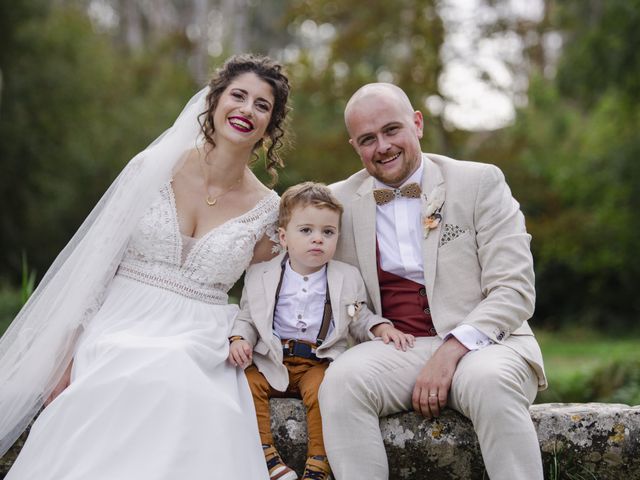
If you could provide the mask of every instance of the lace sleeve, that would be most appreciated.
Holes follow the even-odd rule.
[[[274,254],[280,253],[283,249],[279,242],[278,233],[278,214],[280,197],[274,192],[269,199],[265,214],[259,227],[256,232],[255,239],[257,243],[264,235],[273,243],[271,250]]]

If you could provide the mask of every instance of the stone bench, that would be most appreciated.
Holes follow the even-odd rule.
[[[640,479],[640,406],[632,407],[620,404],[589,403],[585,404],[543,404],[531,406],[530,412],[536,428],[543,457],[545,478],[552,479],[627,480]],[[486,479],[477,438],[469,420],[448,408],[438,420],[427,420],[414,413],[404,413],[382,418],[380,424],[389,461],[391,480],[409,479],[416,480]],[[277,399],[272,402],[272,428],[276,445],[290,466],[300,473],[306,456],[306,429],[304,408],[299,400]],[[353,433],[353,442],[359,442],[357,431]]]
[[[640,479],[640,406],[633,407],[617,404],[590,403],[586,404],[540,404],[531,407],[531,415],[536,428],[543,456],[545,476],[549,479],[580,478],[595,480],[627,480]],[[431,421],[412,413],[398,414],[381,419],[381,427],[389,460],[391,480],[409,479],[418,480],[482,479],[486,477],[476,436],[468,419],[453,411],[447,409],[439,419]],[[277,447],[289,465],[301,473],[306,455],[306,425],[304,408],[299,400],[275,398],[272,402],[272,427]],[[22,439],[0,460],[0,479],[4,478],[21,445]],[[352,441],[359,442],[357,430]]]

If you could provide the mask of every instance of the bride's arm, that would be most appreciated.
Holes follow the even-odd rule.
[[[74,362],[74,358],[73,353],[66,368],[60,379],[54,388],[44,402],[44,406],[47,406],[71,384],[71,374]],[[79,338],[84,328],[79,326],[75,331],[71,345],[74,345],[72,352],[75,350]],[[95,312],[92,308],[85,313],[85,315],[90,315],[92,311],[94,314]]]
[[[67,388],[70,384],[71,373],[73,364],[73,359],[71,359],[62,377],[49,396],[45,401],[44,404],[45,407],[49,405],[53,400]]]

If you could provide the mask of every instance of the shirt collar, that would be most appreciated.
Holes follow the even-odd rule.
[[[285,276],[297,283],[303,283],[306,277],[309,284],[317,284],[325,281],[326,277],[327,266],[326,264],[319,270],[313,273],[305,275],[302,275],[294,271],[291,267],[290,263],[290,259],[288,259],[285,265]]]

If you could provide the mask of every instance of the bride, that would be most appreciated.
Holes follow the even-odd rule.
[[[190,101],[173,126],[129,163],[58,258],[0,342],[0,457],[43,405],[47,405],[33,425],[23,448],[6,480],[45,480],[268,479],[251,397],[243,372],[228,365],[228,335],[238,307],[228,304],[227,292],[250,263],[271,258],[279,197],[261,183],[248,167],[258,148],[267,147],[267,169],[276,180],[275,166],[282,166],[276,150],[281,145],[289,91],[288,81],[278,64],[265,57],[242,55],[229,58],[206,87]]]

